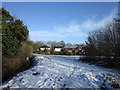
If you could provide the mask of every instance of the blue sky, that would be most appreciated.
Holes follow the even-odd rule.
[[[117,3],[113,2],[71,2],[29,2],[20,2],[12,3],[14,2],[9,3],[7,2],[2,4],[5,9],[6,9],[13,15],[18,19],[24,20],[23,21],[26,26],[27,24],[27,26],[29,30],[29,39],[35,41],[60,41],[62,40],[66,42],[75,43],[84,43],[87,38],[89,32],[93,30],[95,29],[93,28],[99,27],[112,18],[116,13],[117,7]]]

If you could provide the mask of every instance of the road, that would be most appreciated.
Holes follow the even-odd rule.
[[[80,62],[79,57],[80,56],[56,56],[40,55],[36,55],[35,61],[36,59],[37,63],[34,67],[31,67],[30,69],[23,72],[21,72],[14,77],[10,80],[4,83],[0,87],[3,88],[110,88],[115,87],[120,85],[120,72],[119,72],[115,70],[98,67],[94,65],[88,65],[90,64]]]

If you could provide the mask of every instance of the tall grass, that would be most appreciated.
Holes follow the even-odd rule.
[[[20,55],[18,57],[14,58],[3,58],[2,63],[2,78],[3,80],[2,81],[6,80],[14,75],[19,72],[28,68],[29,68],[30,64],[29,58],[31,57],[32,51],[33,49],[31,48],[33,47],[24,43],[22,43],[22,45],[20,49]]]

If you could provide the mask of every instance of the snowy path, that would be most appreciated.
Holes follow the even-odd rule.
[[[36,59],[38,61],[37,65],[33,67],[28,70],[25,71],[18,74],[10,80],[9,81],[4,83],[1,87],[19,88],[102,88],[100,87],[107,88],[105,87],[110,88],[111,86],[105,81],[109,82],[112,80],[117,81],[119,84],[120,80],[120,73],[116,71],[109,69],[101,68],[93,65],[89,65],[84,63],[82,63],[79,61],[79,57],[58,56],[51,56],[35,55],[37,56]],[[110,80],[109,80],[107,80],[108,78],[109,77]]]

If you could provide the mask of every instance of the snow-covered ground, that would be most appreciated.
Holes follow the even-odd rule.
[[[112,85],[108,84],[112,82],[120,84],[120,72],[114,70],[98,67],[94,65],[89,65],[85,63],[81,63],[78,56],[56,56],[40,55],[36,55],[36,56],[35,60],[38,62],[35,66],[30,68],[30,69],[25,71],[18,74],[10,80],[4,83],[0,87],[1,88],[7,88],[5,87],[14,88],[111,88],[111,86]]]

